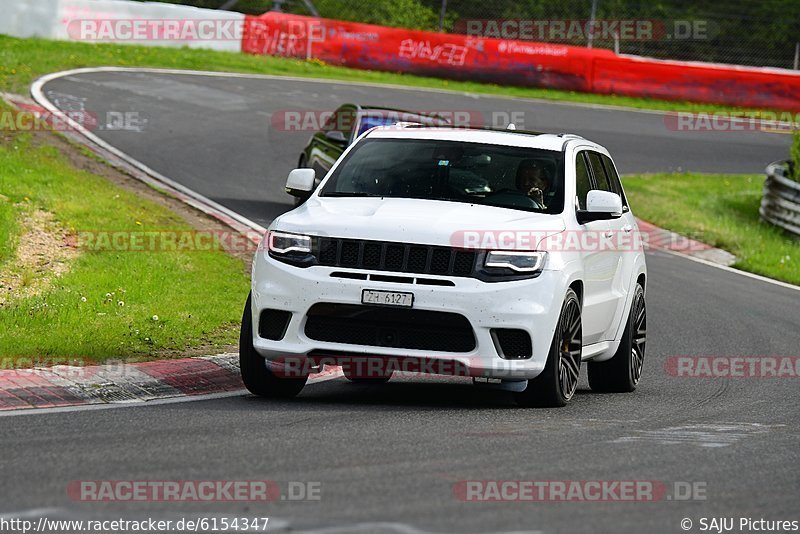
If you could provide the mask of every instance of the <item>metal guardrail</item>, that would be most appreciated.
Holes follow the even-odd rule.
[[[800,184],[788,178],[788,161],[779,161],[769,165],[766,169],[766,178],[763,190],[763,195],[759,212],[761,216],[765,221],[782,228],[800,237]]]

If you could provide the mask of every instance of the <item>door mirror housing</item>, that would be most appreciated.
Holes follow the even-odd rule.
[[[587,210],[577,210],[576,215],[579,223],[582,224],[597,220],[608,220],[621,217],[623,212],[622,201],[620,195],[612,192],[599,190],[590,190],[587,195],[586,204]]]
[[[286,182],[285,191],[292,196],[299,197],[307,196],[314,189],[315,175],[315,170],[310,168],[298,168],[291,171],[289,174]]]

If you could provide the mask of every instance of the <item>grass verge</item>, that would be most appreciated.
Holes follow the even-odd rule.
[[[759,175],[731,175],[687,173],[679,174],[626,175],[623,180],[626,193],[637,216],[657,225],[731,252],[738,258],[734,267],[794,284],[800,285],[800,240],[760,220],[758,210],[761,200],[764,177]]]
[[[686,102],[594,94],[559,90],[504,86],[484,83],[455,81],[396,73],[360,70],[329,65],[317,60],[299,60],[269,56],[257,56],[238,53],[182,48],[149,47],[130,45],[101,44],[37,39],[23,39],[0,35],[0,90],[21,94],[27,93],[30,83],[41,75],[79,67],[110,66],[143,67],[217,71],[309,77],[421,87],[522,98],[529,98],[621,106],[633,108],[669,111],[728,111],[741,108]]]
[[[186,217],[167,207],[172,201],[79,152],[58,137],[44,132],[6,133],[0,135],[0,269],[0,356],[5,362],[23,359],[44,364],[70,357],[90,361],[163,357],[193,349],[213,351],[216,347],[236,343],[243,302],[250,282],[244,261],[221,250],[202,251],[88,252],[76,246],[74,239],[78,232],[95,230],[126,232],[194,229]],[[145,193],[137,194],[134,186],[123,187],[98,174],[103,169],[137,185]]]

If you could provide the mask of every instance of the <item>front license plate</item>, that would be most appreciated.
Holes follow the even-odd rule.
[[[383,305],[392,306],[409,307],[413,307],[413,293],[384,291],[378,290],[370,290],[366,289],[362,291],[362,303],[367,304]]]

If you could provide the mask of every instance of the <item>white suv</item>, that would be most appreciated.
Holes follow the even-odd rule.
[[[466,375],[476,383],[510,390],[522,406],[564,406],[576,390],[581,361],[587,361],[589,384],[594,391],[633,392],[641,376],[646,341],[645,260],[636,222],[627,204],[615,166],[605,148],[574,135],[537,134],[510,130],[461,129],[401,125],[371,129],[350,146],[303,205],[273,220],[253,263],[251,294],[245,307],[240,340],[240,362],[244,384],[255,395],[290,398],[301,391],[309,374],[331,364],[342,365],[347,379],[383,382],[399,371]],[[294,169],[288,177],[287,192],[307,196],[314,183],[314,169]]]

